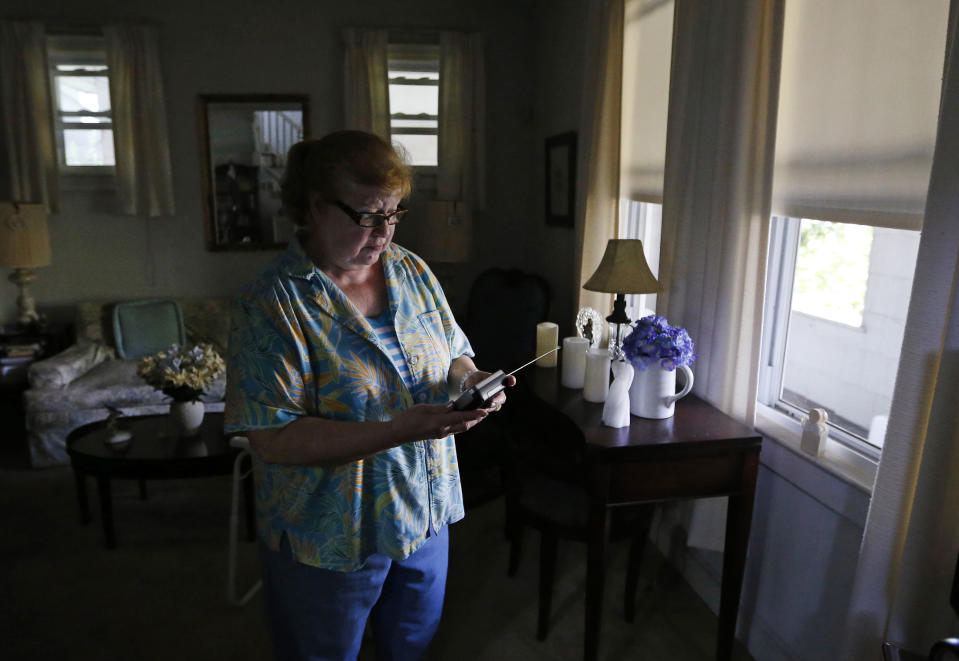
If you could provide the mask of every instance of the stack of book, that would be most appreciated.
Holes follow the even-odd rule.
[[[42,349],[42,344],[39,342],[27,342],[23,343],[12,343],[0,345],[0,354],[9,358],[33,358],[39,355]]]

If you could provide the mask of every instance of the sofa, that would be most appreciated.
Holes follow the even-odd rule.
[[[113,331],[113,303],[83,302],[77,305],[75,323],[75,343],[59,354],[32,364],[28,372],[28,390],[23,394],[30,462],[36,468],[69,464],[66,448],[66,436],[79,426],[106,418],[111,406],[129,416],[167,413],[171,399],[147,384],[136,374],[137,360],[118,359]],[[213,344],[224,357],[228,339],[231,298],[174,298],[181,310],[188,344],[203,342]],[[225,375],[221,375],[202,397],[208,411],[222,411],[225,387]]]

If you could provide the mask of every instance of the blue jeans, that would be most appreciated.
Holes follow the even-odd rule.
[[[366,623],[369,619],[374,638],[377,659],[384,661],[415,661],[423,656],[439,624],[445,592],[448,561],[448,531],[445,526],[405,560],[395,561],[380,553],[370,557],[361,569],[351,572],[338,572],[297,563],[284,534],[279,551],[272,551],[261,543],[261,558],[266,606],[277,661],[354,661],[359,652]]]

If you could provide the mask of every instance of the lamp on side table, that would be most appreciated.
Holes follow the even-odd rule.
[[[51,264],[51,253],[46,218],[46,211],[43,205],[11,202],[0,203],[0,266],[15,269],[8,279],[19,288],[18,303],[18,322],[24,326],[36,323],[39,319],[33,299],[28,292],[27,285],[37,279],[32,269]]]
[[[648,266],[644,253],[642,241],[637,239],[609,239],[603,258],[596,270],[583,286],[586,290],[616,294],[613,311],[606,319],[610,324],[610,348],[612,354],[614,346],[617,351],[621,348],[623,328],[631,322],[626,313],[626,305],[625,294],[640,294],[657,293],[660,289],[660,285]]]

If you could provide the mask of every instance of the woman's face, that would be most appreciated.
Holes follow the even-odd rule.
[[[334,276],[346,272],[366,269],[375,264],[392,239],[396,227],[384,222],[377,228],[365,228],[360,226],[335,204],[336,200],[325,200],[321,194],[315,192],[310,194],[310,212],[307,225],[311,235],[307,243],[309,255],[321,269]],[[394,211],[400,201],[400,194],[387,192],[374,187],[347,182],[340,187],[339,201],[358,212],[370,212],[385,213]]]

